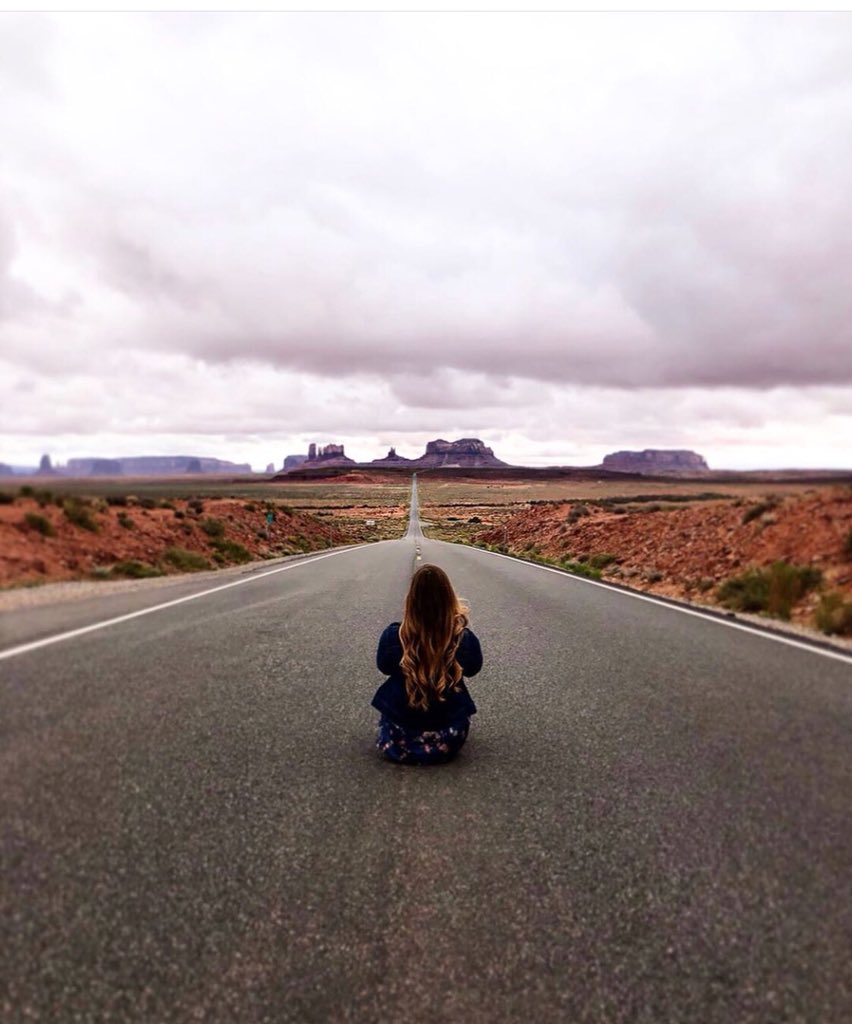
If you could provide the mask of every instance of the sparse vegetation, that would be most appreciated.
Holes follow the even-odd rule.
[[[203,556],[195,552],[182,548],[173,546],[166,549],[163,554],[164,561],[181,571],[190,572],[205,570],[211,567],[209,561]]]
[[[217,553],[228,560],[239,564],[243,564],[252,560],[252,553],[241,544],[232,540],[225,538],[220,538],[213,542]]]
[[[755,520],[761,517],[766,513],[776,508],[779,505],[777,499],[769,498],[756,504],[749,506],[743,514],[741,523],[746,524]]]
[[[204,533],[209,537],[213,539],[220,539],[224,537],[226,526],[222,520],[214,518],[207,518],[201,521],[200,526]]]
[[[115,564],[110,571],[111,576],[130,578],[145,578],[162,576],[163,572],[161,568],[136,560],[127,560]]]
[[[592,579],[600,579],[602,575],[601,570],[583,561],[566,558],[559,563],[563,568],[572,574]]]
[[[852,557],[852,529],[847,534],[844,544],[844,553],[847,555]]]
[[[589,557],[588,564],[593,568],[602,570],[613,563],[618,561],[618,556],[611,553],[602,552],[593,554]]]
[[[56,531],[51,522],[45,517],[36,513],[30,512],[25,514],[25,521],[27,526],[41,534],[42,536],[49,537],[55,536]]]
[[[789,619],[792,608],[806,593],[818,585],[821,579],[820,571],[810,566],[798,566],[782,561],[778,561],[767,567],[750,569],[740,575],[726,580],[718,590],[718,600],[726,607],[736,611],[765,613],[785,619]]]
[[[124,507],[128,506],[128,500],[126,495],[108,495],[105,500],[109,506]]]
[[[118,514],[117,520],[120,526],[126,529],[134,529],[135,525],[133,520],[125,511]]]
[[[187,504],[188,508],[194,513],[199,514],[204,511],[204,504],[200,499],[194,498],[188,501]]]
[[[839,592],[833,591],[822,595],[814,617],[817,628],[827,635],[852,636],[852,601],[845,601]]]
[[[75,525],[90,532],[98,532],[99,527],[92,515],[91,509],[80,499],[73,498],[64,500],[62,507],[65,515],[68,520]]]
[[[15,496],[7,492],[0,491],[0,505],[9,505],[15,503]]]

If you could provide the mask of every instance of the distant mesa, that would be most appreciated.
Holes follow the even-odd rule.
[[[251,473],[250,464],[239,464],[214,458],[203,458],[188,456],[140,456],[111,459],[95,458],[70,458],[65,471],[67,476],[164,476],[188,474],[221,473]]]
[[[486,446],[479,438],[463,438],[452,442],[441,439],[427,442],[425,454],[411,463],[414,468],[463,468],[506,467],[508,464],[496,458],[492,449]]]
[[[610,471],[646,475],[696,475],[710,473],[706,460],[701,455],[689,450],[670,450],[646,449],[642,451],[620,451],[606,455],[600,467]]]
[[[14,471],[13,467],[9,465],[4,463],[0,463],[0,476],[10,476],[14,475]]]
[[[310,443],[307,460],[302,464],[303,468],[342,466],[356,466],[355,461],[345,455],[344,444],[327,444],[318,448],[315,443]]]
[[[308,457],[306,454],[296,454],[292,455],[287,455],[284,460],[282,469],[285,473],[289,470],[297,468],[307,461]]]

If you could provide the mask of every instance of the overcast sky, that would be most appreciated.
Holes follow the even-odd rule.
[[[591,464],[618,448],[687,447],[703,453],[713,467],[852,466],[852,14],[560,15],[3,15],[0,28],[0,461],[23,464],[86,455],[195,454],[249,461],[258,469],[317,443],[340,442],[357,459],[379,458],[391,444],[411,458],[433,437],[478,436],[513,464]]]

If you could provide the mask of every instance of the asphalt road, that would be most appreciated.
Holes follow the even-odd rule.
[[[407,538],[304,560],[234,587],[0,660],[2,839],[0,1006],[3,1021],[440,1021],[839,1022],[852,1018],[850,860],[852,664],[477,550],[422,539],[414,522]],[[437,769],[383,764],[372,747],[375,641],[399,610],[418,553],[446,569],[469,604],[486,661],[470,686],[480,709],[460,759]],[[157,603],[165,596],[154,588],[123,603],[90,601],[81,612],[40,608],[5,632],[5,646]],[[180,597],[211,587],[210,579],[181,582]]]

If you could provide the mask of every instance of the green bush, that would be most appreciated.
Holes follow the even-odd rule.
[[[563,559],[559,564],[570,573],[587,578],[594,579],[600,579],[602,574],[600,570],[584,562],[568,559]]]
[[[122,512],[118,514],[117,520],[120,526],[126,529],[135,529],[135,525],[133,519],[126,513]]]
[[[213,518],[206,518],[200,523],[201,529],[210,537],[214,539],[220,539],[224,537],[226,527],[224,521]]]
[[[202,513],[204,509],[203,502],[199,499],[190,499],[187,503],[189,509],[194,512],[198,514]]]
[[[174,511],[176,507],[172,502],[166,499],[162,499],[158,504],[157,508],[158,507],[162,509]]]
[[[115,564],[110,571],[110,575],[129,578],[145,578],[162,576],[163,572],[160,568],[137,560],[129,560]]]
[[[142,508],[146,510],[152,510],[158,507],[158,502],[154,498],[148,497],[144,497],[140,499],[139,503]]]
[[[210,563],[205,557],[198,553],[181,548],[172,546],[167,548],[163,555],[163,559],[168,563],[181,571],[191,572],[204,570],[210,568]]]
[[[815,623],[820,630],[829,635],[852,636],[852,601],[845,601],[839,592],[830,592],[821,596],[820,603],[815,612]]]
[[[15,503],[15,496],[6,492],[0,492],[0,505],[9,505]]]
[[[19,497],[34,497],[35,493],[34,487],[30,485],[22,485],[19,490]]]
[[[774,499],[768,499],[758,503],[747,508],[742,517],[742,523],[746,524],[758,518],[777,507],[778,502]]]
[[[186,514],[183,510],[175,509],[174,512],[174,517],[179,520],[185,519]]]
[[[122,507],[126,507],[128,504],[127,496],[123,495],[112,495],[106,497],[106,501],[109,506]]]
[[[599,569],[603,569],[615,562],[619,561],[617,555],[610,553],[596,553],[589,556],[588,563],[592,568]]]
[[[217,552],[230,561],[242,564],[252,560],[252,554],[242,545],[237,542],[224,538],[214,540],[214,546]]]
[[[28,526],[38,532],[42,535],[48,537],[55,536],[56,531],[50,521],[43,516],[35,513],[30,512],[25,514],[25,521]]]
[[[54,499],[52,492],[48,490],[38,490],[34,495],[39,507],[43,508],[52,503]]]
[[[763,612],[789,620],[792,606],[808,592],[818,585],[821,579],[820,571],[810,566],[797,566],[779,560],[768,567],[750,569],[738,576],[726,580],[718,590],[718,599],[724,606],[736,611],[753,612]]]
[[[92,515],[90,508],[78,499],[69,499],[64,501],[63,506],[63,510],[66,517],[70,522],[79,527],[91,532],[98,532],[99,527]]]

